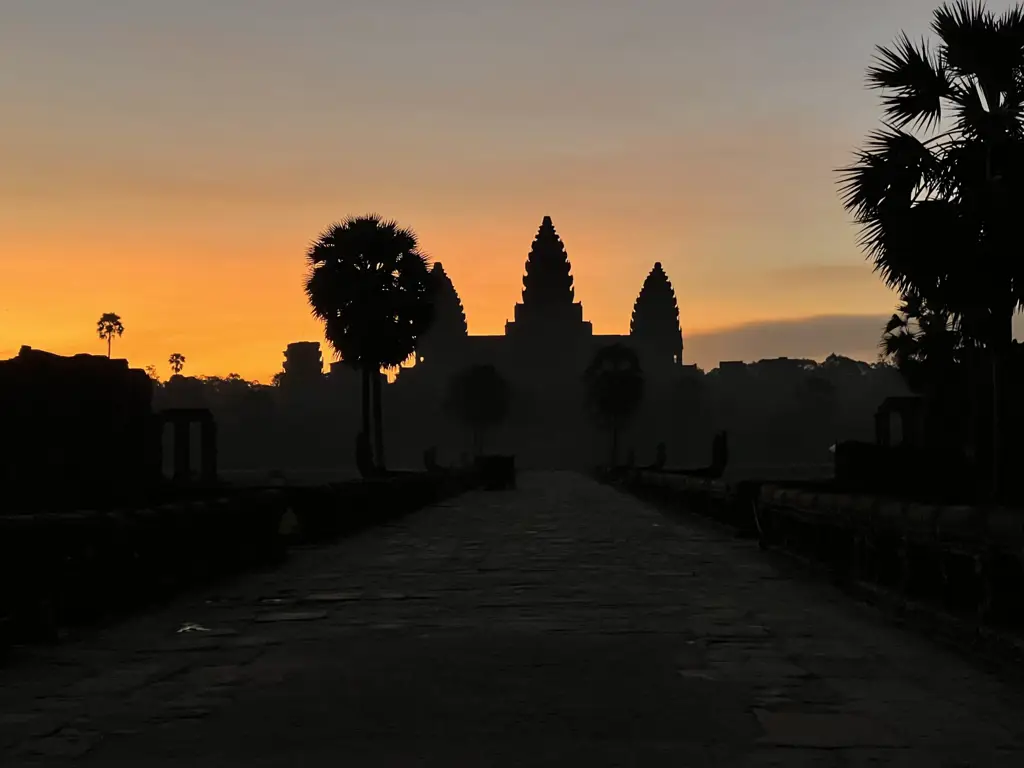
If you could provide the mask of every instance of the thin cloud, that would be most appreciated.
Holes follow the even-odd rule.
[[[685,340],[684,356],[688,362],[696,363],[706,370],[716,367],[723,360],[751,361],[768,358],[782,357],[822,359],[833,353],[871,362],[877,359],[878,342],[889,315],[828,315],[791,319],[755,322],[719,330],[688,335]]]
[[[878,282],[878,277],[868,264],[834,264],[820,263],[818,264],[806,264],[772,268],[766,271],[767,277],[776,282],[799,286],[832,286],[855,283]]]

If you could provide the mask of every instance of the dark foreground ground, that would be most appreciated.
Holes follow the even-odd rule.
[[[673,522],[640,502],[576,474],[530,473],[514,493],[474,493],[331,547],[300,553],[280,570],[248,577],[58,648],[19,653],[11,667],[0,671],[0,765],[114,766],[663,766],[1024,766],[1024,701],[1016,691],[925,639],[892,627],[830,588],[789,576],[753,546],[696,522]],[[177,631],[190,622],[204,629]]]

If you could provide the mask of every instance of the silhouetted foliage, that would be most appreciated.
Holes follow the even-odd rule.
[[[620,432],[623,426],[634,416],[642,401],[644,390],[644,378],[637,353],[625,344],[616,343],[599,348],[584,373],[588,404],[594,414],[611,430],[610,466],[617,466]]]
[[[660,262],[656,262],[652,270],[647,277],[635,302],[630,325],[630,335],[640,343],[648,345],[677,362],[682,362],[683,342],[679,319],[679,310],[674,290]]]
[[[184,355],[176,352],[171,354],[168,360],[168,363],[174,375],[179,375],[183,369],[186,359]]]
[[[895,365],[913,392],[923,394],[943,379],[950,379],[952,367],[964,362],[965,340],[954,317],[944,309],[933,309],[928,302],[916,294],[908,294],[903,299],[886,326],[881,341],[881,358]]]
[[[380,369],[397,367],[413,353],[419,339],[429,326],[432,318],[431,283],[427,259],[419,250],[415,232],[374,215],[349,218],[332,226],[319,237],[307,253],[309,272],[306,282],[306,293],[315,316],[324,322],[326,338],[344,362],[361,369],[363,380],[363,404],[362,427],[365,434],[370,435],[370,387],[374,390],[374,409],[378,469],[383,469],[384,463]]]
[[[112,346],[112,340],[115,335],[119,337],[122,336],[125,329],[122,321],[119,315],[115,313],[103,313],[97,323],[97,332],[100,339],[106,341],[108,346],[108,358],[111,358]]]
[[[482,455],[486,430],[499,425],[507,418],[510,404],[511,392],[508,382],[493,365],[484,364],[472,366],[455,375],[449,383],[444,408],[473,430],[474,450],[477,456]]]
[[[526,273],[523,279],[523,303],[543,307],[573,304],[574,297],[573,280],[566,250],[554,227],[550,216],[545,216],[534,240],[525,267]]]
[[[999,486],[1002,370],[1012,339],[1011,320],[1024,298],[1024,261],[1015,255],[1020,211],[1024,208],[1024,6],[1019,5],[997,15],[972,0],[962,0],[935,10],[932,25],[937,45],[900,36],[892,46],[879,48],[876,64],[867,72],[870,86],[883,92],[885,128],[871,134],[856,163],[842,172],[843,203],[862,227],[862,245],[887,284],[904,294],[920,296],[934,312],[950,315],[965,335],[985,345],[992,361],[993,491]]]

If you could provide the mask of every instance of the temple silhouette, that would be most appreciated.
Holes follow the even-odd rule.
[[[674,433],[667,395],[679,378],[697,369],[683,364],[683,341],[675,292],[661,264],[655,262],[635,301],[629,335],[595,335],[575,294],[570,259],[550,216],[544,216],[526,260],[521,302],[514,305],[513,316],[501,335],[470,335],[460,296],[440,261],[434,264],[432,273],[437,281],[434,325],[421,341],[413,364],[400,369],[393,383],[385,389],[388,450],[400,463],[414,463],[424,450],[436,448],[442,461],[454,462],[468,450],[468,438],[440,407],[452,377],[471,365],[493,365],[509,383],[513,395],[509,418],[492,435],[493,449],[516,454],[524,466],[587,467],[606,452],[606,439],[585,411],[582,373],[598,348],[615,343],[626,343],[638,353],[645,374],[647,396],[631,432],[643,437],[637,453],[653,452],[657,443],[670,441]],[[297,342],[286,349],[281,385],[298,393],[324,377],[319,342]],[[355,391],[357,374],[340,361],[330,365],[330,378]]]

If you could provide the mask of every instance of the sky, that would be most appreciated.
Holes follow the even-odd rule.
[[[0,32],[0,153],[0,359],[14,355],[22,344],[63,354],[106,351],[94,328],[101,313],[118,312],[127,329],[113,350],[136,366],[155,365],[165,377],[171,352],[187,356],[186,373],[270,379],[288,342],[323,339],[302,294],[306,248],[319,232],[346,215],[377,212],[415,229],[428,256],[443,263],[463,299],[471,334],[500,333],[520,297],[524,261],[543,215],[551,215],[572,260],[577,296],[596,333],[626,333],[635,296],[655,261],[662,262],[677,292],[688,361],[713,368],[719,360],[838,353],[873,359],[880,328],[896,303],[857,250],[856,233],[838,199],[835,173],[879,119],[878,96],[863,87],[874,48],[906,29],[914,37],[926,32],[936,0],[632,0],[431,0],[2,0]]]

